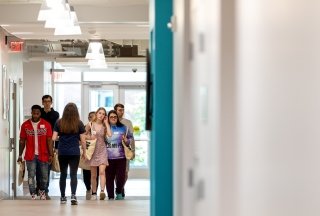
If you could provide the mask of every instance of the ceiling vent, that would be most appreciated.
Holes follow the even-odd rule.
[[[35,40],[25,40],[25,49],[29,58],[36,57],[50,58],[54,57],[67,58],[77,58],[82,57],[84,58],[87,52],[89,42],[85,40],[63,40],[57,41]],[[101,40],[103,47],[105,57],[145,57],[145,51],[148,47],[148,40],[132,40],[130,44],[125,43],[121,40],[113,41],[105,40]]]

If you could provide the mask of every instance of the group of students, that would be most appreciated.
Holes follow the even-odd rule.
[[[71,205],[78,205],[76,196],[77,184],[77,174],[80,158],[81,157],[89,163],[91,170],[83,170],[83,178],[87,189],[86,198],[92,200],[97,200],[98,179],[100,179],[100,190],[99,197],[101,201],[107,197],[104,191],[105,187],[109,200],[115,199],[120,200],[125,199],[124,186],[128,177],[129,161],[126,159],[122,143],[130,147],[134,150],[134,144],[133,129],[131,121],[123,118],[124,110],[124,104],[116,104],[113,110],[107,112],[102,106],[95,112],[89,113],[89,123],[85,126],[81,120],[76,104],[72,103],[68,103],[65,107],[61,118],[57,117],[52,124],[48,118],[44,120],[42,113],[42,108],[38,105],[31,106],[31,118],[22,124],[20,134],[18,162],[22,162],[22,155],[25,148],[25,154],[24,159],[27,165],[29,189],[32,199],[36,199],[37,195],[43,200],[50,199],[48,192],[48,182],[50,170],[49,165],[51,164],[54,149],[53,142],[60,143],[54,147],[58,149],[58,158],[61,172],[59,183],[61,197],[60,200],[61,204],[68,202],[65,194],[66,186],[66,182],[68,167],[70,174],[71,198]],[[91,140],[96,138],[96,144],[94,152],[90,161],[86,155],[86,140]],[[37,192],[35,181],[36,172],[39,172],[39,180],[37,177],[37,184],[39,188],[39,192]],[[80,155],[80,148],[82,148],[84,154]],[[55,111],[50,107],[52,112],[56,115]],[[49,115],[52,121],[53,121],[53,115]],[[51,105],[53,100],[50,95]],[[113,188],[116,183],[116,189]],[[44,97],[42,101],[44,105]]]

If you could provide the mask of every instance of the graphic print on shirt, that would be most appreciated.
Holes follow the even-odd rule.
[[[25,130],[27,135],[31,136],[35,136],[36,133],[38,136],[46,136],[47,134],[47,128],[39,128],[41,129],[37,129],[37,131],[28,129]]]
[[[107,151],[109,160],[110,159],[116,159],[125,158],[124,150],[122,144],[122,137],[125,133],[126,129],[126,127],[121,127],[111,126],[112,136],[106,139]]]

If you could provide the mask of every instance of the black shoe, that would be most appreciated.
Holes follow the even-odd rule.
[[[62,204],[66,204],[67,200],[67,198],[65,196],[60,198],[60,203]]]
[[[71,195],[71,205],[77,205],[78,204],[77,199],[75,195]]]
[[[122,192],[122,196],[125,197],[125,189],[123,189]]]

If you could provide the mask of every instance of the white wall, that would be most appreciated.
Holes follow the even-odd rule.
[[[172,31],[174,32],[174,79],[174,101],[173,105],[174,119],[173,123],[174,133],[174,189],[174,215],[185,216],[193,215],[193,209],[194,197],[192,181],[193,169],[193,145],[191,145],[193,138],[192,133],[183,134],[184,132],[192,130],[193,126],[190,122],[190,118],[184,118],[192,112],[193,108],[190,104],[190,98],[184,96],[191,93],[190,87],[190,73],[189,52],[189,2],[184,0],[176,0],[174,3],[174,18]]]
[[[304,0],[292,1],[285,0],[281,1],[269,0],[256,1],[252,0],[242,0],[238,2],[237,37],[237,92],[238,138],[237,142],[238,150],[237,173],[238,171],[238,215],[245,216],[257,215],[264,216],[280,216],[287,215],[294,216],[319,215],[320,211],[320,174],[319,170],[320,135],[319,131],[320,125],[320,70],[320,26],[319,1]]]
[[[9,127],[8,118],[3,120],[3,110],[2,106],[4,102],[2,95],[3,93],[2,76],[0,76],[1,81],[0,82],[0,102],[1,106],[0,111],[0,134],[1,139],[0,146],[0,200],[7,197],[10,192],[11,196],[12,194],[10,190],[11,187],[9,182],[12,177],[12,170],[10,170],[10,163],[9,161],[12,156],[9,151]],[[23,53],[14,53],[9,51],[9,45],[5,43],[5,36],[7,33],[0,27],[0,64],[1,68],[0,71],[2,75],[2,65],[6,65],[7,69],[7,84],[10,78],[19,85],[19,80],[22,79],[22,69]],[[20,103],[16,103],[17,111],[16,115],[18,121],[20,114],[19,116],[19,111]],[[16,97],[18,101],[21,96],[18,91]],[[16,122],[16,127],[19,128],[19,122]]]
[[[44,91],[44,84],[43,86],[44,78],[44,62],[41,62],[34,61],[30,62],[27,62],[23,63],[23,95],[24,105],[23,107],[25,116],[30,116],[31,114],[31,106],[35,104],[42,106],[42,101],[41,101]]]
[[[2,75],[1,76],[0,89],[1,95],[0,99],[1,103],[0,122],[0,131],[1,135],[0,150],[0,162],[1,160],[0,167],[0,199],[2,199],[8,195],[9,193],[9,158],[8,160],[9,155],[8,148],[9,144],[8,129],[8,121],[3,119],[2,115],[3,113],[3,105],[4,101],[2,96],[3,92],[3,88],[2,81],[3,83]],[[6,64],[7,66],[8,62],[8,59],[7,48],[4,41],[5,33],[1,28],[0,31],[0,69],[1,75],[2,73],[2,65]]]
[[[191,1],[190,10],[190,39],[193,52],[193,59],[182,63],[187,65],[191,62],[191,74],[184,74],[192,80],[178,90],[179,96],[187,98],[193,106],[193,112],[182,117],[190,120],[193,130],[187,127],[183,128],[183,132],[177,131],[184,137],[175,140],[177,146],[181,146],[181,140],[187,140],[192,133],[192,141],[184,143],[186,148],[193,148],[194,152],[192,160],[196,171],[194,191],[194,197],[188,198],[189,188],[185,187],[186,193],[182,190],[176,192],[179,196],[194,202],[192,206],[180,206],[180,208],[194,209],[189,215],[201,215],[208,214],[224,216],[317,216],[320,212],[320,168],[320,137],[319,133],[320,123],[320,72],[320,17],[319,10],[320,2],[310,0],[284,1],[266,0],[247,0]],[[181,89],[192,89],[191,93],[181,91]],[[180,210],[176,210],[177,215],[183,215]],[[186,171],[187,167],[182,164],[180,167]]]
[[[211,215],[219,215],[221,202],[220,197],[220,162],[219,146],[220,136],[219,132],[220,90],[220,64],[219,60],[220,34],[220,2],[215,0],[205,0],[201,1],[175,1],[175,13],[177,22],[174,37],[174,95],[174,111],[175,123],[174,132],[175,186],[175,197],[174,214],[180,216],[203,215],[208,214],[208,208]],[[194,174],[190,175],[190,171]]]

